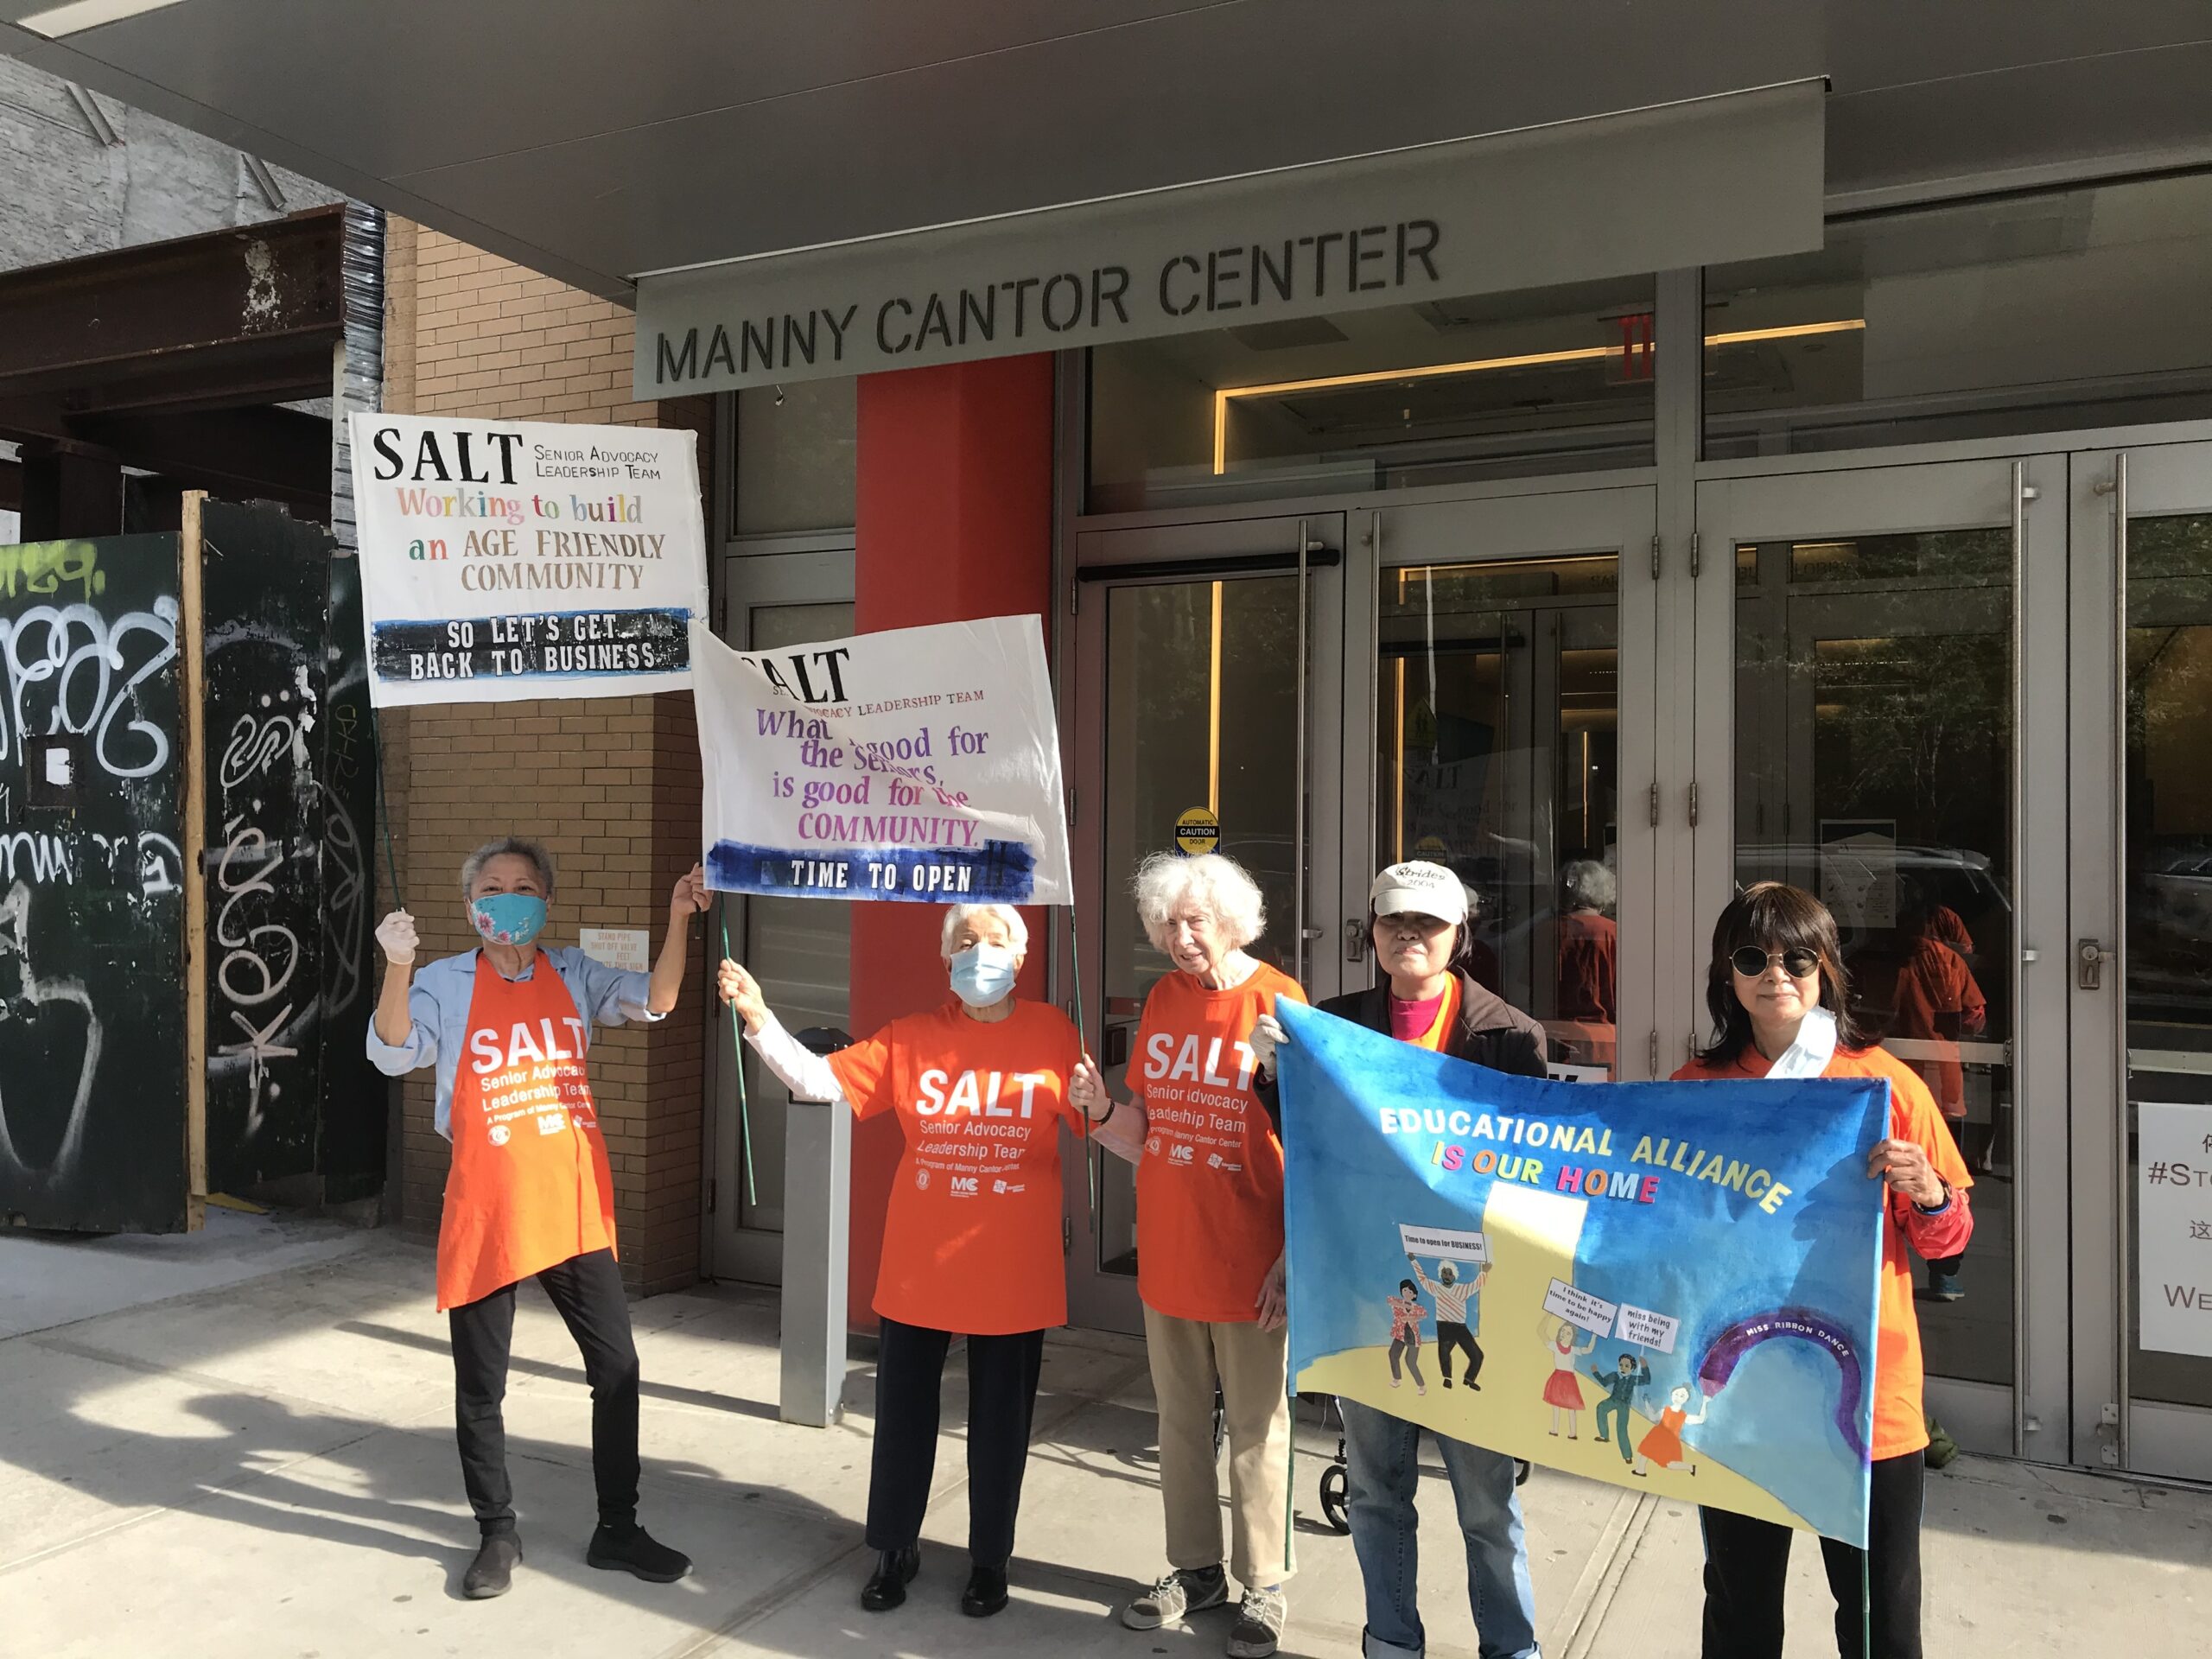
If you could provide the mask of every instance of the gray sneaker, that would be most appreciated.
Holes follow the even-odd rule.
[[[1276,1652],[1287,1615],[1287,1599],[1280,1587],[1268,1589],[1247,1589],[1243,1596],[1236,1620],[1226,1643],[1228,1659],[1267,1659]]]
[[[1127,1628],[1148,1631],[1179,1620],[1190,1613],[1224,1605],[1228,1598],[1228,1582],[1223,1567],[1217,1565],[1208,1568],[1172,1570],[1122,1609],[1122,1620]]]

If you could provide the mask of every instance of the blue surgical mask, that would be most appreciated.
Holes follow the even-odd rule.
[[[951,987],[963,1002],[973,1007],[988,1007],[1003,1000],[1014,988],[1018,959],[1014,951],[1006,946],[983,942],[957,953],[949,960]]]
[[[484,895],[473,900],[469,907],[470,919],[480,936],[487,942],[524,948],[533,943],[544,928],[548,910],[544,899],[527,893],[505,893]]]

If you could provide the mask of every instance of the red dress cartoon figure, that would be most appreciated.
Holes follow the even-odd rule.
[[[1685,1385],[1677,1385],[1671,1390],[1669,1404],[1639,1443],[1633,1471],[1638,1476],[1647,1475],[1649,1464],[1656,1463],[1663,1469],[1687,1467],[1694,1476],[1697,1467],[1680,1436],[1683,1427],[1704,1423],[1708,1405],[1701,1402],[1696,1416],[1689,1416],[1685,1410],[1692,1391]]]
[[[1546,1322],[1546,1341],[1554,1368],[1543,1388],[1543,1398],[1551,1408],[1551,1436],[1559,1435],[1562,1412],[1566,1414],[1567,1435],[1571,1440],[1579,1439],[1579,1417],[1586,1406],[1577,1373],[1577,1359],[1593,1352],[1598,1338],[1593,1333],[1578,1345],[1575,1327],[1564,1320]]]
[[[1417,1394],[1425,1395],[1426,1387],[1419,1360],[1421,1340],[1420,1324],[1427,1314],[1418,1297],[1417,1287],[1410,1279],[1400,1281],[1400,1294],[1387,1299],[1392,1319],[1392,1338],[1389,1349],[1390,1384],[1394,1389],[1402,1386],[1401,1363],[1411,1373]]]

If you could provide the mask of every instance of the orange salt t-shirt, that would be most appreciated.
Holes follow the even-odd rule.
[[[1887,1195],[1890,1225],[1884,1230],[1871,1456],[1877,1460],[1918,1452],[1929,1444],[1923,1403],[1923,1359],[1913,1294],[1913,1272],[1902,1218],[1912,1200],[1893,1191]],[[1955,1190],[1967,1189],[1974,1180],[1925,1083],[1903,1062],[1877,1046],[1856,1051],[1838,1048],[1821,1075],[1829,1078],[1885,1077],[1891,1083],[1891,1138],[1914,1142],[1925,1150],[1936,1173]],[[1748,1041],[1733,1064],[1691,1063],[1674,1074],[1674,1080],[1764,1078],[1772,1065]]]
[[[1283,1249],[1283,1149],[1252,1086],[1256,1061],[1246,1039],[1259,1015],[1272,1012],[1277,997],[1306,1001],[1294,980],[1262,963],[1239,985],[1211,991],[1186,972],[1173,971],[1156,982],[1147,998],[1126,1079],[1147,1113],[1147,1138],[1136,1173],[1139,1290],[1145,1305],[1168,1317],[1220,1323],[1254,1322],[1260,1287]]]
[[[874,1309],[879,1315],[906,1324],[969,1335],[1012,1334],[1060,1325],[1066,1317],[1058,1136],[1062,1120],[1080,1130],[1082,1116],[1068,1102],[1067,1085],[1082,1052],[1075,1027],[1059,1010],[1046,1003],[1018,1000],[1007,1020],[986,1022],[969,1016],[959,1002],[893,1020],[872,1036],[828,1057],[847,1100],[862,1118],[895,1110],[906,1142],[889,1198]]]

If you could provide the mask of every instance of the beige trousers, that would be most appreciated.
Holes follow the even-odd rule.
[[[1224,1398],[1230,1465],[1232,1576],[1246,1587],[1269,1587],[1291,1576],[1286,1552],[1292,1418],[1286,1390],[1287,1330],[1262,1332],[1255,1323],[1208,1323],[1165,1316],[1147,1306],[1144,1311],[1149,1359],[1158,1406],[1160,1483],[1165,1512],[1167,1560],[1176,1569],[1211,1567],[1223,1562],[1220,1497],[1213,1440],[1213,1399],[1217,1381]]]

